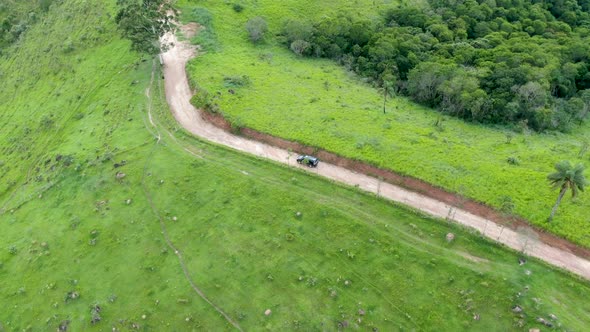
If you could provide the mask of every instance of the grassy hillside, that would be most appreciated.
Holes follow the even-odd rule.
[[[163,231],[182,254],[190,279],[245,330],[336,330],[345,326],[390,330],[517,330],[541,325],[534,320],[542,316],[560,329],[583,330],[588,324],[590,285],[531,259],[520,267],[517,255],[448,223],[428,219],[379,199],[314,177],[196,140],[177,128],[166,107],[157,66],[152,82],[152,63],[129,51],[129,43],[118,38],[112,21],[115,1],[98,4],[82,0],[65,0],[58,6],[53,6],[43,21],[32,27],[18,46],[9,50],[0,63],[5,88],[0,90],[0,211],[0,330],[55,330],[61,325],[68,325],[68,330],[231,330],[231,326],[193,291]],[[457,236],[451,244],[444,239],[449,231]],[[516,304],[524,310],[521,314],[511,311]],[[151,111],[154,125],[147,118]]]
[[[26,33],[29,28],[43,18],[50,7],[54,0],[32,0],[28,1],[4,0],[0,3],[0,56],[4,50],[10,45],[19,41]]]
[[[185,19],[199,19],[199,15],[193,15],[196,6],[205,8],[211,15],[216,36],[216,46],[193,61],[189,67],[193,81],[211,94],[220,93],[216,100],[222,112],[235,123],[278,136],[302,142],[418,178],[498,208],[524,217],[539,226],[582,245],[590,247],[590,195],[583,194],[575,200],[564,200],[553,223],[545,222],[558,193],[550,188],[546,178],[558,161],[565,160],[590,164],[588,124],[569,133],[534,134],[526,130],[517,132],[471,124],[442,116],[437,112],[416,105],[401,97],[387,102],[385,115],[382,110],[383,98],[381,94],[331,61],[299,58],[281,44],[275,35],[281,32],[282,23],[289,17],[308,18],[310,12],[317,18],[333,14],[342,6],[360,15],[369,15],[390,5],[381,1],[353,2],[299,1],[259,1],[241,1],[245,9],[238,13],[228,4],[216,1],[183,1]],[[249,41],[244,27],[247,20],[256,16],[263,16],[270,26],[264,42],[254,45]],[[252,83],[239,87],[228,86],[225,78],[247,75]]]

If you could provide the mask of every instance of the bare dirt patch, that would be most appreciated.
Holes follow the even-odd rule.
[[[465,252],[459,252],[460,255],[465,258],[473,262],[480,263],[489,263],[489,260],[488,260],[484,258],[478,257]]]
[[[193,22],[191,22],[187,24],[180,27],[181,30],[184,36],[188,39],[194,38],[203,27],[197,23]]]

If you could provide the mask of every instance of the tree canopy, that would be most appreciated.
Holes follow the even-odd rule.
[[[561,161],[554,166],[556,171],[548,175],[548,180],[554,189],[561,189],[557,200],[552,210],[548,220],[552,220],[561,201],[567,190],[571,191],[573,198],[577,195],[579,191],[584,191],[585,186],[588,184],[584,175],[584,167],[581,163],[573,167],[569,161]]]
[[[173,28],[173,16],[168,13],[174,9],[166,0],[144,0],[140,1],[134,0],[118,0],[117,3],[121,8],[116,16],[115,20],[124,37],[132,41],[132,49],[152,55],[160,53],[160,39],[165,33]]]
[[[389,70],[395,75],[396,91],[443,112],[472,121],[528,127],[535,130],[568,130],[588,117],[590,104],[585,96],[590,92],[590,0],[547,1],[541,2],[521,0],[474,1],[428,0],[431,5],[425,9],[416,4],[401,5],[383,12],[379,21],[360,20],[352,14],[343,13],[315,22],[286,21],[283,34],[289,47],[299,55],[332,58],[359,74],[370,78],[375,85],[381,85],[384,72]]]

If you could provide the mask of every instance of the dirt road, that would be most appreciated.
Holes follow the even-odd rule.
[[[196,54],[191,46],[178,41],[172,33],[164,37],[166,41],[175,44],[161,58],[164,68],[166,97],[171,110],[178,123],[191,133],[206,140],[227,146],[233,149],[305,169],[324,177],[362,189],[422,211],[436,217],[451,220],[477,230],[487,237],[514,249],[543,260],[553,265],[565,269],[590,280],[590,261],[577,256],[571,253],[534,240],[534,236],[529,238],[521,232],[515,231],[478,216],[436,200],[388,183],[383,182],[375,178],[326,163],[321,163],[319,167],[314,170],[299,166],[295,161],[295,157],[292,153],[275,147],[234,135],[223,130],[204,120],[200,115],[200,111],[194,108],[190,102],[192,95],[188,82],[185,67],[188,60]]]

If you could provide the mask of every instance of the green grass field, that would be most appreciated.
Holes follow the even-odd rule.
[[[297,57],[275,39],[287,17],[310,19],[333,15],[340,7],[368,16],[390,5],[378,0],[373,7],[371,1],[344,2],[334,1],[284,1],[279,4],[275,1],[241,1],[245,9],[237,14],[230,4],[217,1],[181,1],[185,20],[199,18],[192,14],[195,7],[204,7],[211,13],[216,39],[214,48],[192,61],[189,67],[193,82],[213,94],[220,91],[218,101],[222,113],[234,123],[331,151],[424,180],[433,184],[528,219],[534,224],[585,246],[590,247],[590,195],[584,194],[572,201],[568,198],[562,204],[554,221],[550,225],[546,220],[558,194],[549,187],[546,177],[560,159],[590,164],[590,125],[585,125],[568,134],[557,133],[537,134],[528,132],[516,133],[506,129],[481,126],[442,116],[437,112],[417,105],[403,98],[397,98],[387,103],[385,115],[382,110],[383,99],[380,93],[332,61]],[[248,40],[244,27],[247,20],[256,16],[265,17],[270,27],[265,42],[255,45]],[[234,89],[235,94],[229,93],[224,78],[247,75],[252,84]],[[516,159],[517,165],[507,163],[510,157]]]
[[[346,327],[382,330],[466,330],[507,331],[540,326],[536,317],[557,316],[552,322],[559,330],[583,330],[590,322],[590,284],[531,259],[519,267],[517,254],[447,222],[429,219],[380,199],[294,170],[199,141],[179,129],[167,110],[157,67],[152,83],[152,62],[128,51],[129,43],[118,38],[113,24],[114,0],[101,6],[82,0],[67,0],[55,7],[0,62],[4,88],[0,90],[0,185],[0,331],[55,331],[62,322],[69,321],[69,331],[100,330],[231,330],[231,326],[192,290],[172,250],[166,244],[159,221],[165,225],[171,241],[182,253],[190,276],[203,292],[246,330],[337,330]],[[102,320],[94,325],[90,321],[98,305]],[[444,239],[449,231],[457,236],[451,244]],[[151,110],[156,125],[150,125],[147,113]],[[511,312],[514,305],[522,306],[522,314]],[[117,180],[118,171],[127,175]]]

